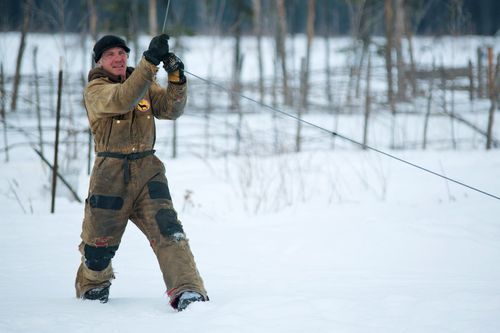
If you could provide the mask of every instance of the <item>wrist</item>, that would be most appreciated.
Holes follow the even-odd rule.
[[[168,74],[168,81],[171,83],[179,84],[183,84],[186,82],[186,78],[184,74],[180,70],[176,70],[176,71],[169,73]]]

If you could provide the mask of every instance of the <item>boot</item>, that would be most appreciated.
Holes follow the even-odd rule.
[[[77,276],[75,281],[76,295],[77,298],[92,300],[99,300],[103,303],[107,302],[109,295],[109,289],[111,285],[111,280],[114,279],[114,276],[111,264],[103,271],[93,271],[87,268],[85,264],[82,263],[78,269]]]
[[[106,303],[108,302],[109,294],[109,289],[110,285],[102,287],[97,287],[89,290],[83,294],[82,299],[87,300],[98,300],[102,303]]]
[[[175,308],[180,312],[187,308],[190,303],[196,302],[205,301],[205,298],[200,294],[196,292],[191,291],[187,291],[185,292],[184,292],[178,297]]]

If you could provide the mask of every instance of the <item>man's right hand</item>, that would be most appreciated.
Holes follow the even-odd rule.
[[[169,52],[169,47],[168,42],[169,36],[166,34],[162,34],[153,38],[150,43],[148,49],[143,54],[146,59],[153,64],[157,66],[159,65],[162,59],[166,58]]]

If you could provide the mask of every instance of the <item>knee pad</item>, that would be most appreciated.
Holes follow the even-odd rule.
[[[97,247],[92,246],[85,244],[84,251],[85,263],[88,268],[94,271],[101,271],[105,269],[109,264],[111,260],[114,256],[119,246]]]

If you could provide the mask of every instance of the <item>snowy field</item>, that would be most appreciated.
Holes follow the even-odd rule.
[[[51,205],[40,165],[28,153],[0,166],[2,177],[2,220],[0,227],[2,262],[0,270],[0,332],[85,332],[96,329],[112,332],[132,332],[154,330],[182,332],[498,332],[500,328],[500,244],[500,202],[418,172],[408,167],[367,154],[331,152],[274,158],[256,163],[267,170],[273,189],[259,192],[270,200],[289,200],[295,204],[270,212],[254,214],[248,209],[257,206],[259,186],[256,179],[245,191],[240,184],[241,169],[245,162],[239,159],[205,161],[187,158],[166,162],[172,194],[211,298],[209,303],[195,304],[183,313],[176,313],[168,305],[160,272],[148,242],[135,226],[130,224],[114,262],[117,278],[112,286],[110,302],[105,305],[74,299],[74,276],[80,259],[77,249],[83,210],[82,205],[58,197],[55,215],[48,214]],[[407,157],[439,170],[440,166],[453,176],[498,194],[500,186],[500,152],[405,153]],[[33,213],[23,213],[6,184],[13,179],[19,180],[18,194],[23,203],[31,202]],[[278,166],[287,165],[285,188],[279,187]],[[194,191],[190,201],[183,200],[186,190]],[[88,179],[83,172],[81,194]]]
[[[75,299],[73,282],[81,258],[77,249],[83,215],[83,205],[73,201],[59,182],[55,214],[50,214],[50,173],[28,145],[20,144],[11,150],[8,164],[0,152],[0,332],[142,332],[150,331],[193,332],[500,332],[500,201],[446,181],[372,152],[365,152],[345,144],[338,149],[310,149],[302,153],[264,157],[250,153],[237,157],[203,158],[199,155],[182,154],[172,161],[167,145],[157,145],[158,155],[165,163],[174,204],[182,221],[211,301],[195,304],[180,314],[169,307],[158,265],[146,239],[132,223],[128,227],[114,261],[117,278],[112,285],[109,304],[102,304]],[[471,144],[459,145],[459,149],[407,150],[390,151],[395,155],[500,197],[500,150],[483,151],[484,141],[457,126],[457,138],[463,137]],[[450,66],[463,65],[483,40],[471,38],[459,41],[444,39],[435,49],[453,50]],[[85,198],[88,184],[85,157],[79,156],[75,183],[79,197]],[[340,132],[359,139],[361,119],[343,116],[337,124]],[[193,39],[186,57],[198,74],[203,75],[202,60],[209,56],[200,52],[196,57],[194,45],[213,42]],[[419,139],[420,123],[412,118],[405,118],[398,131]],[[10,132],[9,143],[14,144],[33,140],[34,130]],[[373,145],[385,147],[389,141],[386,134],[375,126],[371,132]],[[0,37],[0,55],[5,64],[13,64],[4,47],[14,36],[8,34]],[[9,115],[13,125],[34,129],[35,120]],[[438,139],[450,132],[443,122],[440,126],[431,126],[431,138]],[[258,115],[249,115],[246,122],[271,127],[268,119]],[[331,128],[332,121],[314,113],[310,120]],[[188,114],[179,120],[179,128],[195,119]],[[55,37],[41,36],[33,40],[42,45]],[[58,58],[55,50],[43,51],[52,59]],[[421,61],[432,61],[432,57],[423,52]],[[267,141],[254,141],[243,143],[265,145]],[[423,39],[422,45],[431,45],[436,41]],[[81,114],[73,121],[85,123]],[[75,56],[76,65],[85,62]],[[466,52],[458,46],[470,45]],[[26,74],[32,66],[28,59]],[[50,67],[39,66],[42,73]],[[484,126],[484,116],[477,122]]]

